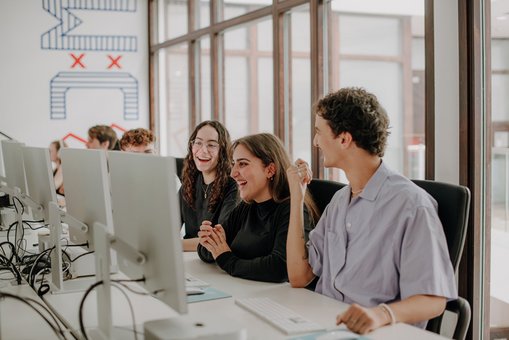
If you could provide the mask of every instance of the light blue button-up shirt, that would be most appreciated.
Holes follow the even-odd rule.
[[[449,300],[458,298],[454,275],[442,226],[438,216],[436,202],[430,195],[406,178],[392,171],[382,163],[359,196],[350,200],[350,186],[345,187],[336,193],[325,210],[316,227],[311,233],[308,244],[309,262],[315,275],[320,277],[315,291],[349,304],[356,303],[366,307],[372,307],[382,303],[389,303],[420,294],[432,295],[445,297]],[[424,327],[425,323],[418,325]]]

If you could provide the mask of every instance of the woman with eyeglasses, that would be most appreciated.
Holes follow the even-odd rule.
[[[215,262],[230,275],[247,279],[269,282],[283,282],[288,280],[286,261],[286,243],[290,213],[290,196],[286,169],[290,166],[290,159],[281,141],[273,134],[263,133],[240,138],[233,143],[233,166],[231,175],[238,185],[239,194],[243,201],[233,210],[226,221],[216,224],[206,221],[200,226],[198,253],[201,259],[206,262]],[[313,220],[317,220],[316,207],[308,193],[305,198],[305,210],[304,237],[313,227]]]
[[[183,243],[183,251],[196,251],[199,242],[197,237],[198,232],[203,221],[209,221],[214,224],[223,222],[238,202],[237,185],[230,175],[232,160],[230,136],[226,128],[220,123],[216,121],[205,121],[197,125],[190,137],[188,147],[188,153],[184,161],[182,173],[182,185],[179,191],[182,221],[185,225],[185,233]]]

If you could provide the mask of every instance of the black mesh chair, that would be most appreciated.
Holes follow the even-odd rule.
[[[468,223],[468,219],[470,203],[470,193],[469,189],[465,187],[441,182],[421,180],[413,180],[414,183],[429,193],[438,202],[438,215],[443,226],[448,246],[450,257],[455,273],[457,272],[465,241]],[[471,310],[468,301],[463,298],[459,297],[458,300],[447,302],[446,310],[456,314],[458,318],[454,331],[453,339],[464,340],[469,326],[471,315]],[[442,324],[443,314],[427,322],[427,330],[435,333],[440,334]]]
[[[317,206],[321,215],[334,195],[339,189],[343,188],[346,184],[328,180],[317,179],[313,179],[308,186],[308,190]]]
[[[178,177],[182,182],[182,173],[184,161],[184,158],[177,158],[177,157],[175,158],[176,164],[176,172]]]

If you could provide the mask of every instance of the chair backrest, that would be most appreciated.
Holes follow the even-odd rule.
[[[438,207],[438,214],[443,227],[447,242],[450,257],[455,273],[457,272],[465,241],[468,223],[468,219],[470,202],[470,192],[467,187],[434,181],[420,180],[413,180],[414,183],[426,191],[437,201]],[[460,297],[458,299],[447,303],[446,310],[451,312],[457,314],[457,321],[454,330],[454,334],[453,338],[459,340],[464,340],[467,333],[470,320],[470,307],[468,301]],[[443,314],[428,322],[426,329],[437,334],[441,333]]]
[[[177,158],[177,157],[175,158],[176,164],[176,173],[180,180],[182,181],[182,173],[184,161],[184,158]]]
[[[440,182],[424,180],[413,180],[413,182],[427,192],[437,201],[439,218],[442,224],[446,238],[450,257],[455,273],[457,272],[465,241],[467,229],[470,203],[470,192],[467,187]]]
[[[334,195],[339,189],[340,189],[347,185],[339,182],[327,180],[317,179],[313,179],[308,186],[308,190],[312,197],[319,210],[319,213],[322,214],[328,204]]]

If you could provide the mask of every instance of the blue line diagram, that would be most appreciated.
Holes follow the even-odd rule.
[[[59,24],[49,30],[41,35],[41,49],[58,50],[102,51],[137,52],[137,36],[107,35],[73,35],[69,33],[81,24],[82,20],[72,13],[72,10],[108,11],[113,12],[136,12],[137,8],[136,0],[42,0],[42,5],[43,9],[54,17],[59,20]]]
[[[139,116],[138,107],[138,100],[139,96],[138,85],[138,81],[131,74],[124,72],[60,72],[50,80],[50,119],[55,120],[66,119],[67,115],[66,106],[66,94],[71,89],[118,89],[123,93],[124,115],[123,113],[124,120],[138,120]]]

